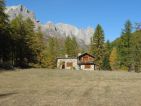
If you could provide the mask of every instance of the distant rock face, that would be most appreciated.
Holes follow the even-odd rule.
[[[35,27],[38,27],[39,25],[39,23],[36,19],[34,12],[31,11],[26,8],[26,7],[22,5],[18,5],[16,6],[12,6],[6,7],[5,13],[8,14],[9,18],[9,20],[15,19],[17,16],[22,15],[24,19],[30,18],[35,24]]]
[[[25,7],[22,5],[16,5],[18,6],[13,6],[7,7],[5,12],[9,15],[9,19],[11,20],[15,18],[17,16],[21,14],[23,17],[23,18],[27,19],[25,18],[30,18],[35,24],[35,26],[36,28],[40,26],[45,36],[46,37],[51,36],[60,37],[75,36],[79,43],[81,42],[82,44],[82,42],[86,44],[87,46],[90,42],[90,38],[93,34],[94,33],[94,29],[90,27],[89,27],[86,29],[81,29],[71,25],[62,23],[55,24],[51,22],[46,23],[48,24],[43,25],[41,24],[37,21],[33,12],[29,10]]]
[[[56,35],[57,37],[56,33],[57,34],[59,35],[57,36],[62,35],[62,37],[73,36],[75,36],[78,40],[82,40],[86,43],[84,44],[88,44],[90,43],[90,39],[94,32],[94,29],[90,27],[89,27],[86,29],[80,29],[74,26],[67,24],[62,23],[54,24],[52,22],[48,22],[47,24],[43,26],[43,31],[47,33],[48,33],[48,35],[54,34],[54,36]]]
[[[18,6],[13,6],[7,7],[5,12],[9,15],[9,19],[12,20],[13,19],[20,14],[25,18],[32,18],[30,19],[35,20],[35,16],[33,12],[29,11],[27,8],[22,5],[16,5]]]

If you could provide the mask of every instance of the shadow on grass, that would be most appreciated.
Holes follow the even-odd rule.
[[[7,69],[9,70],[1,68],[0,69],[0,73],[12,71],[15,71],[15,69]]]
[[[16,92],[12,93],[6,93],[0,94],[0,98],[6,97],[17,94]]]

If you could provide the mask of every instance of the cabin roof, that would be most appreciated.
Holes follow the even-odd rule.
[[[77,59],[77,57],[57,57],[57,59]]]
[[[94,58],[96,57],[92,55],[87,53],[84,53],[79,56],[75,57],[57,57],[57,59],[78,59],[79,57],[79,59],[84,56],[86,55],[90,55],[89,56]]]
[[[77,57],[79,58],[84,57],[82,56],[89,55],[91,57],[95,58],[95,56],[87,53],[84,53],[79,56]]]

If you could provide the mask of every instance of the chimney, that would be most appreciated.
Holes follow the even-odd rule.
[[[82,55],[80,54],[82,53],[78,53],[78,56]]]
[[[65,58],[68,58],[68,54],[65,54]]]

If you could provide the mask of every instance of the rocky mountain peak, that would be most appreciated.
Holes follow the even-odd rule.
[[[40,26],[45,36],[46,37],[50,36],[63,37],[70,36],[74,36],[80,41],[84,41],[85,44],[89,44],[90,42],[90,38],[93,34],[94,33],[94,29],[91,27],[89,27],[85,29],[79,28],[75,26],[68,24],[63,23],[59,23],[55,24],[52,22],[50,21],[46,23],[48,24],[43,25],[38,22],[40,21],[37,21],[35,17],[34,12],[31,11],[24,6],[22,5],[19,5],[15,6],[11,6],[7,7],[5,12],[9,15],[9,19],[11,20],[15,18],[19,15],[22,15],[24,19],[29,18],[35,23],[35,29],[39,27]]]
[[[9,6],[7,7],[5,12],[9,15],[9,19],[11,20],[15,18],[16,17],[21,14],[24,18],[31,18],[34,22],[36,19],[34,14],[35,13],[31,11],[26,8],[26,7],[22,5],[19,5],[15,6]]]

